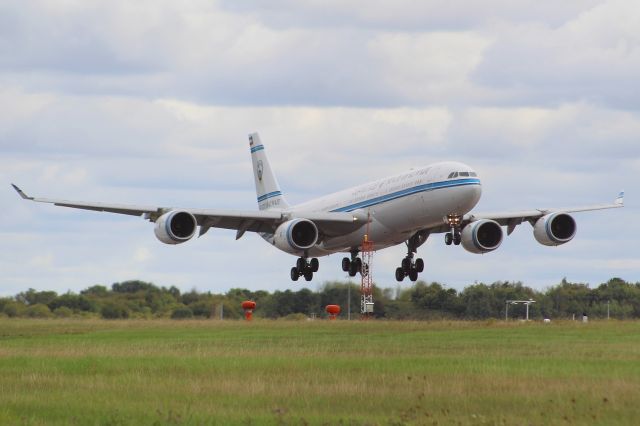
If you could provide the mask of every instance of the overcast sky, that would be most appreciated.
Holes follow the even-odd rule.
[[[0,3],[0,183],[0,295],[11,295],[29,288],[78,291],[91,285],[138,279],[187,290],[224,292],[233,287],[272,290],[316,288],[325,281],[347,278],[340,268],[341,254],[323,258],[313,283],[288,280],[295,258],[271,248],[254,234],[235,241],[235,232],[212,229],[205,237],[177,246],[165,246],[154,237],[152,225],[139,218],[75,210],[23,202],[8,184],[15,182],[31,195],[80,200],[168,206],[257,209],[247,135],[258,130],[289,202],[295,203],[404,170],[442,160],[461,160],[480,172],[484,193],[476,211],[514,210],[611,202],[622,188],[627,194],[625,209],[575,214],[579,230],[573,242],[554,249],[537,244],[528,224],[522,225],[493,253],[478,256],[444,244],[440,234],[433,236],[418,252],[427,265],[420,278],[460,289],[476,281],[518,280],[541,290],[564,278],[597,285],[614,276],[640,282],[640,210],[640,3],[631,1],[569,0],[564,1],[346,0],[274,0],[106,1],[4,0]],[[383,287],[396,287],[394,272],[406,250],[398,246],[375,253],[374,280]]]

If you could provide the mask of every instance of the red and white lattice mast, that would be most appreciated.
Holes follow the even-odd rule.
[[[367,221],[366,230],[363,240],[361,250],[362,267],[361,268],[361,319],[368,319],[373,316],[373,310],[374,306],[373,293],[372,264],[374,248],[374,243],[369,238],[369,226],[370,220]]]

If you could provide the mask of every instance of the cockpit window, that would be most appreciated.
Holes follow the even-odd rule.
[[[453,178],[456,173],[457,172],[452,172],[448,175],[448,179],[449,179]]]
[[[475,172],[470,172],[469,175],[473,177],[477,177],[477,173]]]
[[[459,176],[467,177],[469,176],[469,172],[459,172]]]

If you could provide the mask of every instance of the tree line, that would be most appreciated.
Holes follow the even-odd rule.
[[[329,304],[339,304],[342,309],[341,318],[347,318],[349,306],[353,318],[358,318],[360,309],[360,285],[352,282],[326,282],[316,292],[306,288],[271,292],[235,288],[222,295],[195,291],[182,292],[176,287],[160,287],[148,282],[135,280],[112,284],[110,288],[103,285],[94,285],[78,293],[70,292],[59,294],[53,291],[38,291],[31,289],[11,297],[0,298],[0,316],[42,318],[92,317],[110,319],[141,318],[212,318],[239,319],[244,315],[240,304],[245,300],[253,300],[258,304],[253,317],[300,319],[325,316],[324,307]],[[475,283],[459,291],[436,282],[428,283],[419,281],[410,287],[384,288],[374,287],[374,316],[383,319],[412,319],[417,320],[450,319],[476,320],[493,318],[504,319],[507,300],[534,300],[529,309],[530,318],[568,319],[586,314],[590,317],[626,319],[640,318],[640,283],[631,283],[618,278],[613,278],[595,288],[583,283],[572,283],[565,280],[543,291],[535,290],[518,282]],[[524,318],[525,305],[509,305],[509,319]]]

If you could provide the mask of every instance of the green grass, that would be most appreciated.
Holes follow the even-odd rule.
[[[271,321],[174,321],[26,320],[0,319],[0,424],[127,424],[392,424],[636,424],[640,418],[640,322],[553,323],[325,321],[303,322]]]

